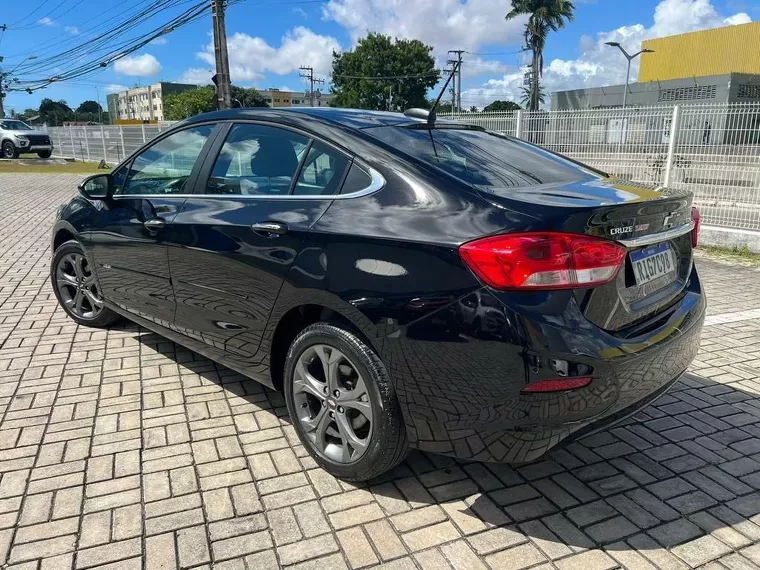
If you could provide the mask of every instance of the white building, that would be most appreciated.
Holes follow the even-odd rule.
[[[112,121],[121,120],[164,121],[163,109],[165,96],[170,93],[174,93],[197,88],[197,85],[160,82],[155,84],[142,87],[137,87],[121,92],[108,95],[107,100],[108,110]]]

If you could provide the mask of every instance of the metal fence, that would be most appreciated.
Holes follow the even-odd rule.
[[[563,111],[468,113],[445,115],[446,118],[495,130],[535,143],[616,176],[647,184],[687,189],[693,192],[704,223],[733,228],[760,230],[760,103],[745,104],[689,105],[619,109],[598,109]]]
[[[174,122],[163,122],[155,125],[145,124],[138,125],[108,126],[95,125],[89,126],[74,126],[52,127],[47,128],[54,146],[54,156],[87,161],[97,161],[104,160],[108,163],[115,164],[121,161],[172,124]]]
[[[745,229],[760,230],[760,103],[747,104],[695,105],[561,111],[468,113],[441,116],[449,119],[476,125],[527,140],[614,175],[654,186],[667,186],[692,190],[706,224]],[[172,123],[157,125],[64,127],[50,128],[56,155],[86,160],[101,160],[116,164]]]

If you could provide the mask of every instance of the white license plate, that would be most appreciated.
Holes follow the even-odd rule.
[[[637,285],[642,285],[668,275],[675,276],[676,268],[676,258],[675,253],[671,247],[666,243],[661,243],[637,251],[631,252],[630,257],[633,266],[634,274]]]

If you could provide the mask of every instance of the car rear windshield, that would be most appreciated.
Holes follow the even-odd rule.
[[[599,173],[592,171],[554,154],[522,141],[486,131],[450,128],[416,129],[401,127],[380,127],[366,130],[368,133],[399,150],[418,159],[435,166],[473,185],[504,188],[509,187],[521,187],[577,181]]]

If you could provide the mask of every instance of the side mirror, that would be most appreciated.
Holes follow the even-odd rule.
[[[78,187],[79,192],[89,199],[106,199],[111,197],[113,192],[113,179],[111,174],[97,174],[84,179]]]

